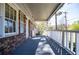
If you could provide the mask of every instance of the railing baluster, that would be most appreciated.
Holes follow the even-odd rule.
[[[64,46],[64,31],[62,31],[62,46]]]
[[[76,54],[79,55],[79,33],[76,33]]]
[[[73,40],[74,38],[74,33],[75,33],[77,32],[65,31],[54,31],[50,32],[51,34],[49,37],[53,38],[52,39],[52,41],[49,42],[52,43],[51,45],[53,48],[56,54],[62,54],[60,55],[64,54],[63,55],[69,54],[67,55],[74,54],[74,53],[73,49],[74,51],[73,47],[74,49],[73,43],[75,43]],[[78,48],[77,44],[78,42],[76,44],[77,48],[76,51],[77,49],[76,53],[77,52],[79,48]],[[54,35],[52,35],[52,34],[53,34]],[[79,37],[77,38],[78,39]],[[53,40],[53,39],[54,39],[55,40]],[[55,41],[55,42],[54,43],[54,41]],[[77,40],[77,41],[78,41],[78,40]]]
[[[73,51],[73,45],[74,33],[70,33],[70,43],[71,47],[70,45],[70,50]]]
[[[68,37],[68,32],[66,32],[66,47],[69,48],[69,44]]]
[[[64,47],[66,47],[66,32],[64,32]]]

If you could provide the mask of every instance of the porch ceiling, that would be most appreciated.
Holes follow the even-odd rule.
[[[27,5],[29,9],[29,10],[31,13],[31,14],[35,21],[46,21],[51,14],[57,7],[59,4],[60,3],[22,3],[22,4],[25,10],[26,8],[27,10]]]

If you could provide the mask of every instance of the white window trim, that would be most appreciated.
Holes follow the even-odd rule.
[[[19,13],[22,15],[20,15],[20,33],[24,33],[24,22],[22,17],[21,19],[21,16],[23,17],[24,14],[21,12]],[[21,29],[22,28],[21,25],[23,26],[23,29]],[[22,30],[22,31],[21,32],[21,30]]]
[[[8,5],[11,6],[16,12],[16,17],[15,28],[15,32],[7,33],[6,34],[4,29],[5,36],[4,34],[4,38],[5,37],[11,36],[18,35],[18,9],[14,8],[17,6],[13,7],[15,6],[12,7],[12,5]],[[5,15],[4,18],[6,18]],[[5,23],[3,24],[5,25]],[[5,26],[3,27],[5,28]],[[5,7],[5,6],[4,5],[4,7]]]

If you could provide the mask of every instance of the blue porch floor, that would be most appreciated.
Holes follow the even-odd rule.
[[[12,51],[12,55],[33,55],[38,54],[39,55],[43,54],[41,55],[47,55],[48,54],[49,56],[50,52],[48,53],[49,52],[44,53],[42,53],[46,51],[42,51],[46,49],[46,47],[45,46],[49,47],[47,49],[51,47],[47,46],[49,45],[47,41],[46,40],[45,38],[44,40],[40,38],[43,38],[41,37],[38,38],[34,38],[26,39],[21,45],[17,47]],[[40,45],[40,43],[41,43],[41,44]],[[39,46],[38,47],[38,45],[39,45]],[[51,49],[49,49],[49,50],[50,50]]]

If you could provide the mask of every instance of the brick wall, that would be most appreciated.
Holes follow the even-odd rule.
[[[21,33],[21,34],[13,36],[2,38],[0,38],[0,54],[5,54],[3,55],[10,54],[10,52],[14,49],[16,49],[14,48],[21,44],[24,40],[25,38],[26,40],[26,35],[23,33]]]

